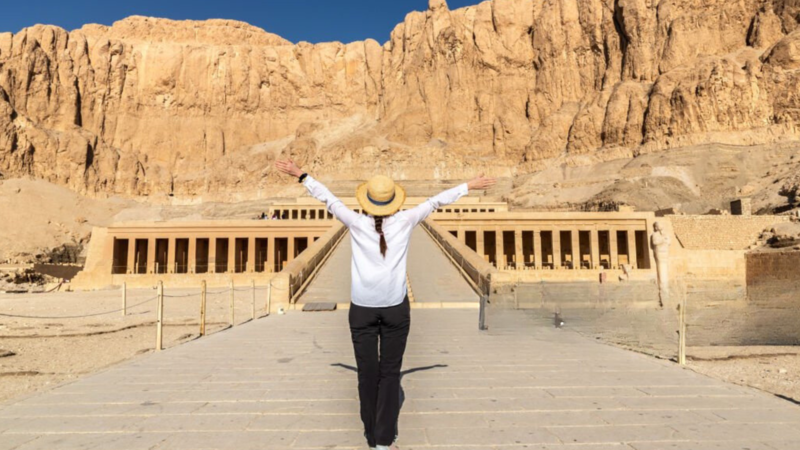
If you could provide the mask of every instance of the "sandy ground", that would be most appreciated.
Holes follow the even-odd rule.
[[[120,290],[90,292],[39,294],[0,294],[0,314],[48,317],[44,318],[17,318],[0,316],[0,403],[58,385],[144,353],[154,351],[156,336],[156,290],[128,290],[128,315],[122,316]],[[164,348],[171,347],[199,337],[200,290],[184,290],[165,291],[164,308]],[[225,289],[209,289],[207,299],[206,333],[213,334],[230,326],[230,292]],[[252,319],[252,289],[243,286],[235,292],[235,323],[240,324]],[[256,287],[256,317],[264,314],[264,288]],[[73,317],[109,312],[114,313],[85,317]]]
[[[771,346],[767,347],[749,346],[747,347],[726,347],[692,348],[687,350],[689,358],[687,364],[690,369],[730,383],[749,386],[772,393],[800,404],[800,346]]]

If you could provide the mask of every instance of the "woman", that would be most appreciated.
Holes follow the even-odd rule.
[[[276,167],[282,172],[298,178],[313,197],[327,205],[327,209],[350,230],[352,242],[352,256],[351,307],[349,311],[349,321],[357,366],[361,416],[368,444],[371,448],[382,450],[393,448],[397,435],[397,423],[400,406],[400,371],[410,325],[410,311],[406,282],[406,264],[408,250],[413,229],[429,215],[440,207],[455,202],[471,189],[485,189],[495,184],[495,180],[481,176],[430,198],[414,208],[398,212],[404,203],[406,195],[404,189],[385,176],[376,176],[356,189],[356,198],[366,215],[361,215],[348,208],[323,185],[305,173],[291,161],[276,161]]]

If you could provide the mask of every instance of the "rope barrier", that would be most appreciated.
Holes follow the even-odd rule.
[[[215,295],[222,294],[230,292],[230,288],[220,291],[207,291],[207,295]]]
[[[16,318],[37,319],[46,319],[50,320],[67,319],[77,319],[82,318],[93,317],[110,314],[122,311],[123,307],[115,310],[111,311],[93,314],[72,316],[36,316],[16,315],[12,314],[0,313],[0,316]],[[127,309],[134,308],[155,300],[159,297],[156,296],[137,304],[127,307]]]
[[[99,313],[83,315],[67,316],[36,316],[9,314],[0,312],[0,316],[4,317],[28,319],[45,319],[49,320],[70,319],[76,319],[101,316],[116,313],[128,309],[132,309],[155,300],[159,297],[155,296],[146,300],[136,304],[127,306],[126,308],[120,308],[113,310]],[[198,292],[196,293],[173,295],[163,294],[163,298],[182,298],[197,297],[202,294]],[[254,288],[261,291],[269,289],[287,291],[291,289],[275,286],[270,279],[269,286],[258,286]],[[205,295],[218,295],[231,292],[230,288],[218,291],[207,291]],[[253,287],[245,288],[234,288],[233,291],[244,292],[253,292]],[[59,289],[60,285],[51,290]]]
[[[185,298],[189,297],[198,296],[201,294],[199,293],[191,293],[193,294],[175,295],[170,295],[164,294],[163,296],[166,298]]]

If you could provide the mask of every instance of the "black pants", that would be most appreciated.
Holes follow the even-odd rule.
[[[349,312],[349,321],[358,371],[358,384],[361,416],[365,429],[365,434],[369,446],[384,445],[388,446],[393,443],[398,433],[397,425],[400,408],[400,372],[410,326],[410,306],[407,296],[400,305],[384,308],[370,308],[351,304]]]

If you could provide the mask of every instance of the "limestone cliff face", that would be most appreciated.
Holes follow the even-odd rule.
[[[800,0],[494,0],[451,12],[443,0],[431,0],[427,12],[411,12],[383,46],[375,41],[295,45],[247,24],[231,21],[181,22],[132,16],[109,27],[92,25],[70,32],[49,25],[0,34],[0,173],[6,176],[29,175],[66,185],[82,193],[173,194],[180,196],[237,194],[238,198],[268,195],[280,181],[270,164],[279,155],[293,156],[317,172],[345,179],[364,177],[379,166],[402,178],[456,177],[486,166],[496,175],[525,173],[557,162],[581,163],[709,142],[752,144],[798,139],[800,116]]]

